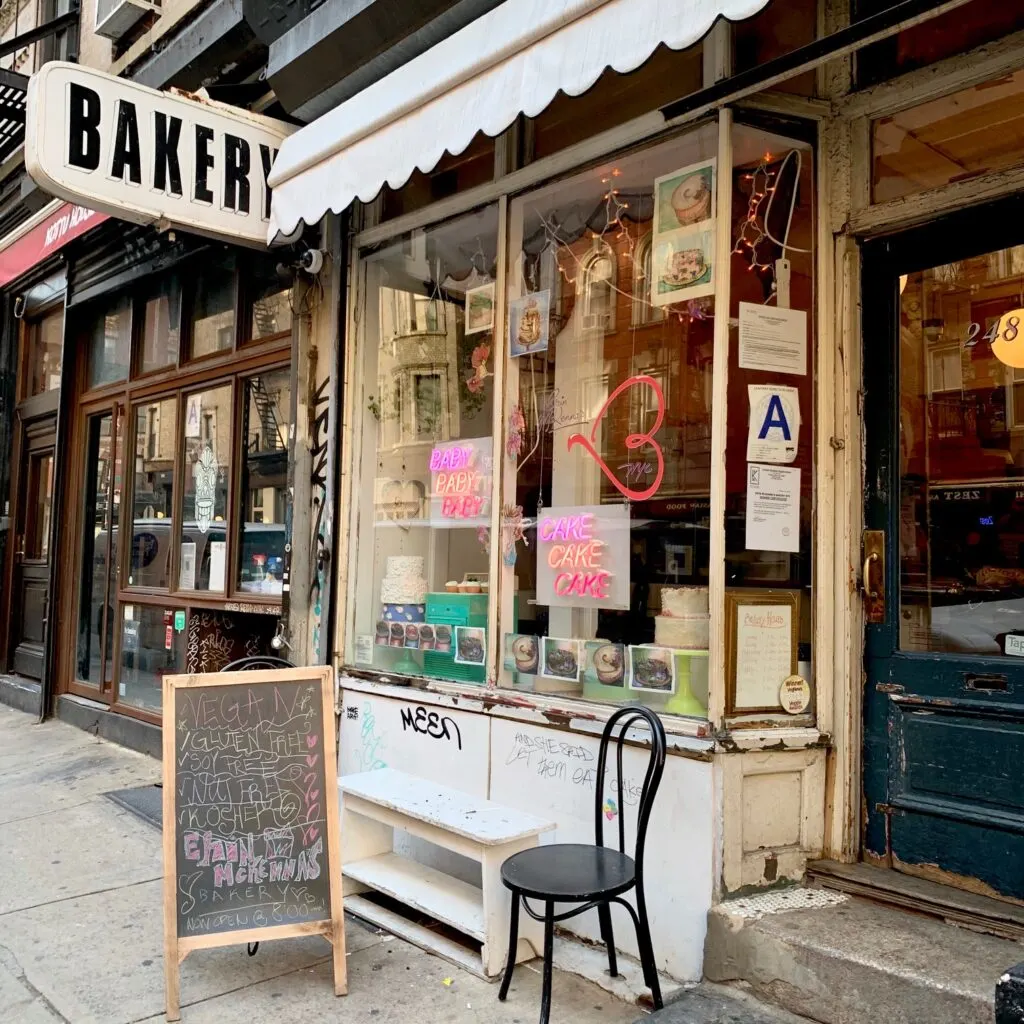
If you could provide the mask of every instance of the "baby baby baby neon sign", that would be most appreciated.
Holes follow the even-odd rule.
[[[435,515],[444,520],[455,520],[459,526],[468,521],[476,521],[486,515],[491,486],[489,449],[490,437],[436,446],[431,452],[429,467],[432,477],[432,500]]]

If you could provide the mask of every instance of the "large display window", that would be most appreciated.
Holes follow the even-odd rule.
[[[82,338],[74,432],[79,490],[70,492],[72,513],[77,519],[75,557],[78,575],[70,688],[147,716],[159,715],[162,676],[201,662],[206,670],[221,667],[235,653],[254,653],[238,614],[260,621],[255,633],[271,633],[283,596],[286,544],[287,446],[290,406],[291,295],[288,285],[275,274],[273,259],[222,249],[207,254],[202,276],[182,269],[148,278],[141,285],[69,311],[69,331]]]
[[[355,412],[350,571],[344,661],[352,668],[451,683],[485,684],[546,697],[613,703],[641,702],[666,713],[704,720],[712,707],[732,717],[783,711],[783,685],[810,689],[813,450],[814,170],[811,146],[728,118],[607,160],[552,184],[360,253],[354,305],[360,313],[348,400]],[[751,693],[749,654],[757,648],[773,652],[767,671]]]

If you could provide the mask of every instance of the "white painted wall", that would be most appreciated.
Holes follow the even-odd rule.
[[[431,738],[402,725],[402,711],[420,704],[344,689],[339,736],[339,775],[387,766],[553,820],[559,827],[541,841],[594,842],[595,771],[599,741],[597,737],[492,716],[421,705],[457,725],[461,741]],[[670,755],[655,805],[645,856],[645,882],[654,948],[660,970],[684,982],[701,978],[707,912],[712,904],[714,831],[712,764]],[[479,884],[479,867],[449,853],[407,838],[400,852]],[[625,749],[627,853],[635,840],[636,802],[647,764],[647,752],[638,748]],[[631,922],[625,911],[613,910],[617,947],[635,956],[638,952]],[[596,911],[566,925],[586,937],[599,939]],[[605,818],[605,845],[617,843],[618,817]],[[609,782],[615,774],[613,761],[608,772]]]

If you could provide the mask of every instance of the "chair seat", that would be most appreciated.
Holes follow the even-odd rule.
[[[635,865],[632,858],[614,849],[585,844],[550,844],[532,848],[513,855],[502,864],[501,872],[504,885],[527,896],[558,902],[582,901],[622,893],[633,886],[635,878]]]

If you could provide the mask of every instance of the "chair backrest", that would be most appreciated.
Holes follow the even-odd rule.
[[[635,853],[634,857],[638,872],[642,871],[643,856],[647,829],[653,805],[662,777],[666,755],[666,738],[663,724],[656,713],[643,705],[628,705],[615,712],[607,722],[600,741],[596,780],[595,832],[597,845],[604,846],[605,784],[609,746],[614,743],[616,747],[616,767],[613,790],[616,798],[616,815],[618,819],[618,850],[625,854],[625,788],[623,766],[623,752],[627,732],[637,721],[646,723],[650,731],[650,747],[648,763],[637,805],[637,828]]]
[[[270,655],[258,655],[238,659],[225,666],[221,671],[228,672],[253,671],[297,667],[285,659]]]

